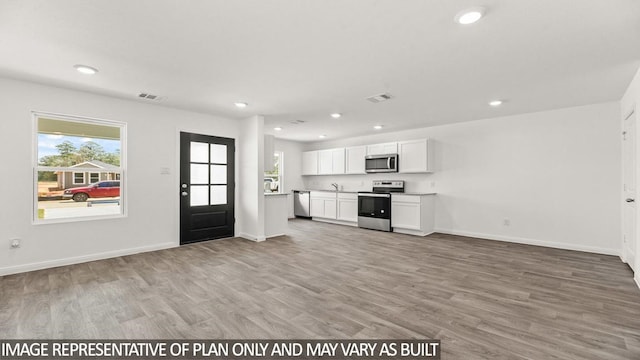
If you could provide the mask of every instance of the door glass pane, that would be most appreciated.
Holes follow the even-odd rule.
[[[208,152],[208,148],[209,148],[207,143],[191,142],[190,147],[190,162],[202,162],[209,163]]]
[[[191,186],[190,206],[201,206],[209,204],[208,199],[208,186]]]
[[[215,144],[211,144],[211,163],[224,164],[228,163],[227,162],[227,146],[225,145]]]
[[[191,164],[190,173],[190,180],[191,184],[209,184],[208,171],[208,165],[200,164]]]
[[[211,205],[223,205],[227,203],[227,186],[225,185],[214,185],[216,186],[211,186],[211,202],[210,200]]]
[[[211,184],[226,184],[227,182],[227,166],[225,165],[211,165]]]

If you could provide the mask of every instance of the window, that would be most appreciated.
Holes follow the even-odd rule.
[[[90,173],[89,178],[89,183],[95,183],[100,181],[100,173],[98,173],[92,172],[94,173]]]
[[[125,144],[126,124],[117,122],[41,113],[34,113],[34,185],[34,223],[64,222],[109,217],[119,217],[125,214],[124,202],[122,198],[124,194],[124,183],[120,181],[105,181],[125,179]]]
[[[265,193],[281,193],[284,191],[283,186],[283,152],[279,151],[275,151],[273,159],[274,163],[273,171],[269,171],[265,172],[264,177],[264,187]]]
[[[83,172],[73,172],[73,184],[76,185],[81,184],[86,184],[85,179],[85,173]]]

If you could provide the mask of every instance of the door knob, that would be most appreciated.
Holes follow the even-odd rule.
[[[188,196],[188,192],[183,191],[182,193],[181,191],[181,195],[184,197]]]
[[[625,201],[628,203],[635,202],[635,199],[631,198],[627,198]]]

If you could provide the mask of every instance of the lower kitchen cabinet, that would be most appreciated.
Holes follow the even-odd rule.
[[[337,219],[340,220],[350,222],[357,222],[358,212],[358,198],[356,193],[337,193]]]
[[[435,212],[435,198],[433,194],[416,195],[398,194],[393,194],[391,205],[391,225],[394,232],[404,233],[414,235],[424,236],[434,232]]]
[[[310,214],[313,220],[317,220],[346,225],[357,226],[357,194],[353,193],[322,191],[310,191]]]
[[[337,193],[333,192],[315,191],[310,191],[310,215],[314,218],[337,219]]]

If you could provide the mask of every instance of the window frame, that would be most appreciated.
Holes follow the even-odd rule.
[[[278,174],[276,175],[267,174],[267,172],[264,172],[264,178],[269,177],[274,178],[272,177],[277,177],[278,181],[277,180],[278,186],[278,192],[268,192],[264,191],[265,194],[283,194],[284,192],[284,151],[278,150],[274,150],[274,160],[276,152],[279,160],[278,165],[279,163],[278,170]]]
[[[72,174],[72,185],[82,185],[87,184],[86,179],[86,173],[84,172],[80,172],[74,171]],[[76,174],[82,174],[82,182],[76,182]]]
[[[103,181],[101,179],[101,173],[99,172],[89,172],[89,178],[87,184],[91,184],[97,182]],[[93,174],[97,174],[97,180],[94,182],[91,178]]]
[[[32,196],[32,207],[31,224],[38,225],[62,223],[73,223],[83,221],[92,221],[105,219],[124,218],[128,217],[126,173],[127,165],[127,122],[80,116],[37,111],[32,111],[32,166],[33,172],[32,183],[33,187]],[[95,125],[120,128],[120,166],[115,170],[109,171],[117,174],[120,182],[120,198],[119,202],[120,210],[119,214],[87,216],[70,217],[66,218],[42,219],[38,217],[38,173],[42,171],[60,171],[81,172],[88,173],[95,172],[96,168],[47,167],[39,165],[38,152],[39,138],[38,140],[39,131],[38,122],[40,118]],[[76,186],[74,174],[72,175],[72,181]],[[82,178],[87,179],[86,173]]]

